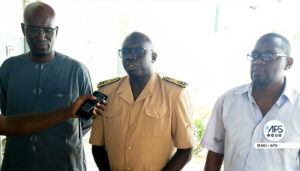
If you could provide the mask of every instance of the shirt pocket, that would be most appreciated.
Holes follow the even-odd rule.
[[[53,92],[49,92],[46,94],[48,94],[47,96],[49,100],[48,103],[53,103],[53,106],[56,108],[60,108],[68,106],[73,102],[72,95],[70,92],[62,92],[57,91]]]
[[[72,104],[74,100],[73,94],[69,92],[57,91],[50,91],[45,94],[47,94],[47,98],[45,98],[45,101],[43,107],[46,109],[42,111],[50,111],[63,108],[68,106]],[[72,136],[72,133],[77,129],[78,124],[78,120],[76,119],[69,119],[55,126],[56,127],[61,130],[63,130],[68,133],[65,134],[71,136]]]
[[[149,110],[146,109],[145,114],[145,115],[151,123],[153,128],[153,136],[158,137],[156,136],[161,136],[162,129],[163,130],[168,129],[168,125],[172,123],[171,122],[169,119],[169,112],[165,111]]]
[[[107,108],[106,112],[105,110],[103,115],[106,120],[112,120],[119,116],[120,114],[121,116],[122,110],[122,104],[118,102],[109,102],[106,108]]]
[[[124,122],[125,122],[123,118],[122,117],[122,106],[119,105],[119,107],[112,107],[116,105],[113,105],[110,107],[111,106],[107,106],[108,110],[103,112],[103,121],[104,131],[106,135],[107,136],[111,138],[115,135],[116,132],[120,132],[123,128],[124,126]]]

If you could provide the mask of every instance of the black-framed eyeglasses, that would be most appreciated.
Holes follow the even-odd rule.
[[[247,59],[251,61],[255,61],[259,59],[260,59],[265,62],[269,62],[273,61],[282,57],[288,57],[286,58],[291,57],[284,54],[279,54],[269,53],[265,53],[251,52],[253,53],[248,53],[247,55]]]
[[[141,56],[145,55],[146,51],[154,51],[152,50],[141,48],[122,48],[124,49],[120,49],[119,48],[118,53],[120,57],[125,59],[130,57],[131,55],[135,57],[135,58],[139,57],[143,57]]]
[[[52,36],[54,32],[57,28],[58,27],[52,28],[41,28],[37,27],[25,26],[25,28],[26,32],[32,35],[37,35],[41,32],[43,31],[45,34],[45,35]]]

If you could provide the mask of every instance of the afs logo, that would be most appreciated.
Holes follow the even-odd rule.
[[[285,133],[285,128],[283,124],[280,121],[276,120],[273,120],[269,121],[265,124],[264,129],[264,134],[267,139],[271,141],[277,141],[283,138]]]

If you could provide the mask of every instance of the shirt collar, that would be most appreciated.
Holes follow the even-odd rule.
[[[251,95],[252,89],[252,84],[246,84],[246,85],[238,87],[235,89],[235,94],[241,94],[239,95],[244,94],[245,94],[249,92],[250,92]]]
[[[285,87],[281,96],[285,97],[286,99],[290,101],[291,104],[294,104],[293,91],[293,89],[291,89],[287,81],[286,76],[285,79]]]
[[[281,95],[277,101],[276,103],[279,107],[280,106],[287,100],[291,103],[293,104],[294,103],[293,96],[293,90],[290,88],[286,78],[285,76],[285,86],[283,91]],[[240,87],[236,89],[235,93],[238,94],[247,94],[250,101],[254,101],[253,97],[252,96],[253,83],[249,84],[248,84],[245,86]]]
[[[25,55],[27,60],[31,62],[29,63],[31,63],[35,65],[41,65],[45,66],[50,65],[57,62],[62,60],[66,58],[67,56],[64,55],[60,53],[55,51],[55,55],[53,59],[47,62],[43,63],[40,64],[36,63],[30,59],[30,52],[29,52]]]
[[[153,73],[141,93],[136,100],[136,102],[140,101],[152,95],[154,91],[155,87],[157,87],[156,83],[157,84],[158,83],[157,78],[158,80],[158,75],[155,73]],[[133,103],[133,98],[132,91],[131,89],[129,76],[126,76],[123,81],[119,84],[121,84],[116,92],[120,94],[121,98],[122,97],[127,101],[130,103]]]

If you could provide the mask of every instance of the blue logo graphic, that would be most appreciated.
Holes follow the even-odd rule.
[[[268,131],[270,128],[271,127],[267,126],[264,128]]]

